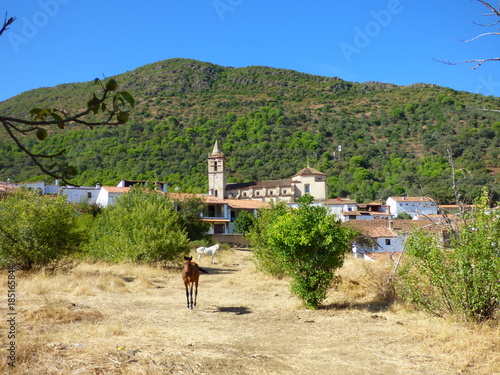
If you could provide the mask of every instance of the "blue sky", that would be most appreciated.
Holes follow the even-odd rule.
[[[325,76],[335,76],[354,82],[376,81],[404,85],[423,82],[486,95],[500,96],[500,63],[488,63],[476,70],[469,69],[471,65],[448,66],[432,59],[447,59],[455,62],[473,58],[497,57],[498,37],[488,36],[469,43],[461,42],[488,30],[473,23],[492,21],[483,15],[487,9],[475,0],[442,0],[438,2],[427,0],[342,1],[226,0],[148,0],[141,2],[106,0],[2,0],[0,10],[18,19],[0,39],[0,101],[30,89],[64,83],[90,81],[95,78],[123,73],[149,63],[176,57],[196,59],[221,65],[238,67],[260,65],[289,69]]]

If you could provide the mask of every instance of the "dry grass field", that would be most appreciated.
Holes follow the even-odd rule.
[[[349,259],[340,273],[342,280],[338,291],[332,291],[324,309],[313,311],[302,308],[298,300],[289,293],[287,279],[277,280],[257,272],[251,259],[252,253],[244,248],[218,252],[217,263],[212,265],[208,256],[200,264],[210,272],[201,275],[197,309],[187,310],[180,269],[168,270],[132,265],[80,264],[69,270],[51,275],[43,274],[17,274],[16,325],[16,368],[7,367],[7,275],[5,271],[1,274],[0,338],[2,358],[0,364],[0,373],[7,374],[325,374],[500,374],[500,330],[497,322],[476,326],[435,318],[408,311],[402,306],[387,306],[383,303],[392,291],[384,289],[385,267],[382,263],[370,263]]]

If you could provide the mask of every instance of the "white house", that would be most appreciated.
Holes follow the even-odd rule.
[[[57,181],[56,179],[55,184],[48,184],[44,181],[17,184],[18,187],[23,187],[29,190],[37,191],[44,195],[51,194],[57,195],[59,193],[60,185],[58,179]]]
[[[408,213],[412,218],[425,216],[436,215],[438,214],[438,206],[432,198],[428,197],[389,197],[386,202],[390,209],[390,213],[395,217],[402,213]]]
[[[99,185],[95,187],[83,187],[67,186],[59,188],[59,194],[65,197],[68,203],[85,203],[90,205],[97,203],[97,199],[101,189]]]
[[[238,217],[239,213],[245,210],[251,213],[255,216],[257,215],[257,210],[261,208],[269,208],[268,204],[264,202],[230,199],[220,199],[210,195],[197,194],[179,193],[168,193],[165,195],[173,200],[181,202],[187,199],[193,198],[197,198],[201,200],[205,206],[203,216],[199,219],[210,224],[208,234],[223,235],[229,235],[234,233],[234,220]]]
[[[339,198],[325,200],[321,203],[328,209],[329,214],[333,214],[337,216],[337,218],[344,222],[345,221],[356,219],[355,217],[359,215],[356,201],[352,199],[346,198]]]
[[[107,205],[116,203],[116,200],[124,194],[130,191],[130,187],[103,186],[100,190],[98,196],[95,203],[102,207],[106,207]]]
[[[393,216],[391,213],[390,207],[377,202],[374,202],[366,204],[357,204],[359,215],[354,218],[358,220],[363,219],[371,219],[369,220],[378,219],[389,220],[393,218]]]
[[[405,241],[412,230],[420,228],[429,228],[429,230],[436,228],[432,220],[428,220],[354,220],[343,223],[343,225],[354,230],[359,234],[352,243],[352,250],[355,256],[360,257],[372,254],[395,253],[401,253],[404,248]]]

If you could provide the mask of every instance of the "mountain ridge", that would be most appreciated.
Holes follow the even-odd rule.
[[[186,191],[206,192],[206,155],[217,138],[228,159],[230,182],[287,178],[308,164],[328,175],[331,196],[352,196],[363,202],[401,194],[436,195],[441,202],[455,201],[457,196],[451,187],[451,160],[459,172],[458,178],[459,194],[466,201],[471,201],[483,186],[488,186],[495,196],[499,194],[496,174],[489,173],[499,167],[500,114],[481,109],[498,109],[499,99],[423,83],[402,86],[377,82],[354,83],[335,77],[328,77],[264,66],[226,67],[190,59],[175,58],[152,63],[112,77],[138,101],[128,124],[115,128],[104,128],[87,131],[74,127],[63,132],[53,131],[45,142],[28,141],[38,152],[67,148],[67,158],[73,160],[80,173],[74,181],[79,184],[112,183],[122,178],[163,180]],[[0,114],[27,118],[31,108],[39,106],[80,110],[96,88],[91,82],[61,84],[54,87],[30,90],[0,103]],[[0,136],[0,179],[26,180],[42,176],[5,138]]]

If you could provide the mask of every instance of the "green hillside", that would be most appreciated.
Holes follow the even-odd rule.
[[[66,156],[80,172],[73,182],[80,185],[115,184],[121,179],[140,179],[165,181],[188,192],[205,192],[207,188],[206,158],[217,138],[228,160],[229,182],[288,178],[308,164],[328,175],[330,196],[349,196],[361,202],[385,198],[391,195],[431,195],[441,203],[454,202],[450,162],[447,150],[451,152],[460,197],[468,203],[486,185],[500,197],[497,171],[500,167],[500,113],[492,111],[500,108],[500,99],[424,84],[403,87],[375,82],[362,84],[287,70],[259,66],[240,68],[224,67],[188,59],[172,59],[148,65],[115,77],[138,101],[129,122],[121,126],[87,130],[76,127],[61,132],[51,131],[49,138],[41,143],[34,139],[29,142],[36,150],[50,152],[66,148]],[[84,105],[96,87],[90,81],[32,90],[0,103],[0,114],[27,117],[32,107],[53,107],[76,110]],[[40,173],[4,134],[0,132],[0,180],[22,181],[42,178]]]

